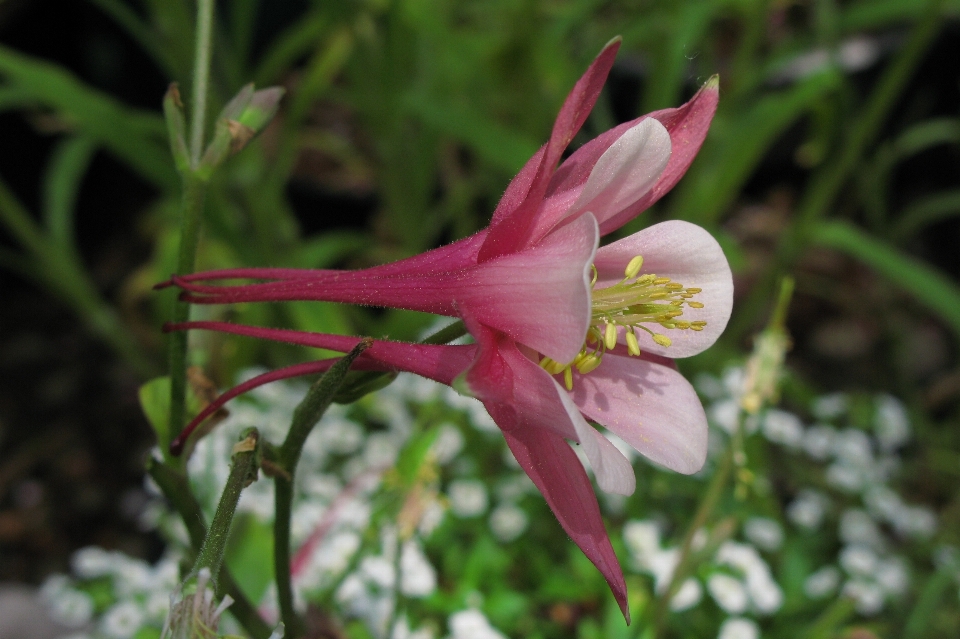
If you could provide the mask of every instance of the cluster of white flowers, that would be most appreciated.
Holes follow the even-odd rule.
[[[717,605],[728,614],[737,616],[747,613],[766,616],[776,613],[783,604],[783,592],[773,577],[769,566],[754,546],[742,542],[726,541],[719,546],[711,559],[698,566],[698,575],[706,575],[706,590]],[[624,524],[623,537],[632,559],[634,568],[653,576],[655,592],[662,593],[670,584],[680,559],[680,547],[662,548],[660,526],[653,520],[633,520]],[[673,611],[686,610],[700,604],[703,594],[703,586],[697,577],[687,577],[669,603]],[[782,530],[773,531],[769,524],[777,525],[772,520],[752,520],[750,527],[755,535],[760,521],[760,528],[767,527],[765,541],[770,542],[773,535],[779,534],[782,539]],[[702,551],[707,541],[707,533],[700,530],[691,543],[691,552]]]
[[[178,557],[170,553],[153,566],[116,551],[107,551],[98,547],[88,547],[75,552],[72,561],[72,570],[76,580],[63,575],[55,575],[47,579],[40,589],[41,598],[47,603],[51,616],[64,626],[77,629],[78,633],[70,635],[71,639],[80,639],[91,636],[105,637],[109,639],[127,639],[143,626],[162,627],[170,606],[170,594],[178,587],[179,577]],[[81,584],[95,581],[108,581],[113,596],[110,605],[95,615],[94,598]]]
[[[890,485],[900,467],[898,451],[910,441],[911,433],[907,411],[899,400],[887,394],[876,395],[873,400],[873,418],[870,432],[844,423],[850,415],[851,397],[840,392],[819,397],[811,404],[811,413],[817,421],[808,427],[798,415],[773,407],[753,416],[745,416],[739,405],[744,375],[741,368],[730,368],[719,378],[704,374],[695,381],[699,392],[712,401],[706,409],[711,422],[731,435],[741,426],[747,436],[758,432],[771,443],[823,465],[823,480],[836,494],[810,486],[801,487],[785,508],[786,519],[803,531],[821,533],[824,522],[836,518],[836,534],[841,546],[836,562],[821,567],[808,576],[803,589],[810,599],[823,599],[838,592],[855,600],[858,612],[866,616],[878,614],[886,603],[904,596],[909,586],[908,562],[893,552],[896,545],[888,530],[902,540],[927,540],[936,532],[936,517],[931,509],[906,503]],[[782,531],[765,530],[768,524],[747,521],[744,535],[759,548],[772,551],[782,540]],[[736,604],[741,600],[732,589],[719,587]],[[737,606],[724,608],[735,614]],[[726,587],[727,580],[717,582]]]

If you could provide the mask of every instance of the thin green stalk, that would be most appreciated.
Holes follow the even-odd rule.
[[[193,87],[193,106],[191,116],[191,135],[190,140],[191,166],[195,171],[199,165],[204,145],[204,135],[207,98],[209,87],[209,74],[212,44],[212,35],[214,0],[197,0],[197,13]]]
[[[236,445],[229,476],[213,519],[202,544],[193,569],[194,574],[202,568],[209,568],[212,575],[216,578],[221,568],[228,538],[236,509],[242,490],[256,479],[259,466],[259,432],[255,429],[251,429],[243,440]]]
[[[150,458],[147,463],[147,472],[185,524],[192,547],[197,551],[201,546],[206,536],[206,527],[201,506],[193,494],[185,476],[156,459]],[[221,566],[216,584],[217,596],[230,595],[234,602],[228,610],[254,639],[267,639],[271,633],[271,629],[262,619],[243,591],[239,587],[226,566]]]
[[[659,597],[653,609],[655,613],[652,638],[655,639],[661,635],[665,624],[670,602],[679,590],[689,571],[692,545],[695,534],[705,525],[713,513],[723,493],[734,466],[735,452],[741,448],[742,444],[736,436],[730,441],[710,484],[685,534],[681,547],[679,559],[668,586]]]
[[[295,471],[306,439],[334,398],[354,360],[372,344],[372,340],[368,338],[363,340],[351,351],[330,368],[310,389],[295,411],[289,431],[277,454],[276,466],[281,470],[275,474],[274,560],[279,606],[282,620],[285,626],[285,639],[292,639],[303,634],[303,623],[294,610],[290,562],[290,525]]]
[[[197,11],[193,87],[193,104],[191,116],[190,159],[190,168],[183,173],[183,191],[180,244],[178,257],[177,274],[186,276],[195,270],[196,255],[207,184],[197,175],[203,150],[207,96],[209,91],[209,71],[211,55],[214,0],[197,0]],[[168,338],[169,353],[168,358],[171,387],[169,432],[173,438],[182,430],[185,420],[186,389],[187,335],[183,332],[173,332]],[[175,299],[171,314],[173,322],[183,322],[189,319],[190,305]]]

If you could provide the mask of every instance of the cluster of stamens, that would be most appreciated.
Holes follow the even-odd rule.
[[[587,374],[599,366],[605,351],[615,349],[618,339],[618,327],[624,327],[628,355],[639,356],[641,351],[634,329],[645,330],[658,345],[668,348],[672,343],[670,338],[649,328],[647,324],[672,329],[701,331],[706,325],[705,321],[689,321],[680,319],[684,306],[691,308],[704,308],[702,303],[690,300],[703,289],[684,286],[666,277],[659,277],[655,274],[640,274],[644,259],[638,255],[626,265],[624,279],[615,285],[592,292],[592,319],[583,348],[570,363],[561,363],[544,356],[539,365],[552,375],[563,374],[566,389],[573,390],[573,368],[581,374]],[[592,286],[596,285],[598,274],[594,266]]]

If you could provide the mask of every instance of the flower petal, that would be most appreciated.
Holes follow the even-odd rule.
[[[629,624],[626,584],[620,566],[605,529],[593,488],[576,455],[564,439],[552,431],[540,428],[505,430],[504,436],[517,461],[537,486],[565,531],[604,576]]]
[[[490,226],[486,239],[478,254],[478,261],[482,262],[517,251],[540,240],[543,234],[533,235],[543,198],[562,154],[585,121],[597,100],[612,66],[620,45],[620,39],[616,38],[605,46],[575,85],[566,99],[555,121],[549,141],[539,154],[540,158],[536,174],[530,179],[530,161],[516,178],[519,187],[510,186],[507,191],[510,201],[519,200],[518,204],[510,210],[499,206]],[[522,199],[516,195],[528,179],[530,185]]]
[[[656,183],[668,164],[671,154],[671,138],[665,127],[656,119],[648,118],[630,128],[607,149],[595,164],[577,200],[564,216],[576,215],[584,211],[592,212],[600,224],[640,199]]]
[[[511,339],[479,324],[474,319],[466,319],[467,326],[478,341],[476,360],[467,373],[465,379],[472,394],[483,402],[502,430],[518,430],[534,428],[546,428],[560,436],[580,443],[601,488],[606,492],[629,495],[635,490],[635,476],[632,466],[619,450],[605,437],[586,422],[567,392],[543,369],[525,356]]]
[[[625,265],[635,256],[643,255],[643,272],[669,278],[688,287],[697,287],[703,289],[693,300],[705,304],[701,309],[684,307],[682,319],[689,321],[707,321],[706,327],[701,331],[656,328],[672,340],[672,344],[668,347],[657,345],[645,331],[636,331],[642,350],[671,358],[691,356],[704,350],[714,343],[724,329],[731,315],[733,296],[733,282],[729,265],[720,246],[710,233],[698,226],[684,221],[674,220],[655,225],[599,249],[594,262],[598,273],[597,288],[612,285],[623,279]]]
[[[653,118],[663,124],[670,136],[672,149],[668,165],[655,184],[644,195],[621,211],[608,217],[601,221],[601,236],[615,230],[651,206],[673,187],[686,172],[703,143],[717,106],[719,96],[717,78],[711,78],[690,101],[680,107],[657,111],[620,125],[602,134],[585,144],[564,161],[555,173],[547,190],[544,204],[545,214],[559,215],[564,209],[560,204],[564,202],[572,202],[588,179],[599,158],[627,131],[646,119]]]
[[[671,368],[635,357],[619,356],[608,353],[598,368],[586,375],[575,375],[572,397],[577,406],[586,417],[603,425],[616,434],[646,457],[660,465],[685,474],[697,472],[703,466],[707,450],[707,423],[704,410],[692,386],[681,374]]]
[[[590,291],[591,267],[598,241],[596,220],[588,214],[551,234],[534,247],[485,262],[466,272],[460,281],[449,283],[446,295],[452,298],[460,315],[469,315],[483,324],[500,330],[519,342],[557,361],[570,362],[582,347],[590,319]]]

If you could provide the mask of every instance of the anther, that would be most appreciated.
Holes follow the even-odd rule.
[[[667,336],[660,334],[653,334],[653,340],[658,344],[664,347],[668,347],[673,343]]]
[[[636,335],[632,328],[627,327],[625,334],[625,337],[629,354],[635,356],[639,356],[641,352]]]
[[[616,347],[617,340],[617,329],[615,324],[607,323],[604,332],[604,345],[609,351]]]
[[[627,279],[632,279],[636,278],[643,265],[643,258],[641,255],[637,255],[629,261],[625,269],[624,274]]]

